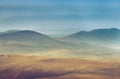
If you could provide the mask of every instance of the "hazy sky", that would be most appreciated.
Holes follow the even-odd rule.
[[[46,34],[55,34],[59,35],[72,33],[83,30],[89,30],[99,28],[111,28],[115,27],[120,28],[120,0],[0,0],[0,31],[10,30],[14,29],[15,30],[19,30],[24,29],[33,30]]]

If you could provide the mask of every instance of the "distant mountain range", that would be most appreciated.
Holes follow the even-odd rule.
[[[71,35],[69,35],[60,39],[57,38],[57,39],[49,37],[49,36],[33,31],[27,30],[10,30],[5,32],[1,32],[0,35],[0,53],[21,53],[25,54],[30,53],[32,54],[37,53],[42,54],[46,51],[47,54],[50,55],[57,55],[62,54],[63,56],[67,56],[69,55],[77,57],[85,55],[99,55],[101,56],[110,54],[108,55],[110,55],[114,54],[115,50],[113,50],[110,46],[114,44],[116,44],[120,45],[119,43],[120,39],[120,30],[115,28],[110,28],[112,29],[98,29],[90,31],[81,31]],[[50,50],[50,54],[49,52]]]
[[[84,42],[90,42],[103,43],[103,42],[106,43],[113,43],[117,42],[117,44],[119,40],[120,42],[120,30],[115,28],[110,28],[112,29],[98,29],[90,31],[81,31],[71,35],[64,37],[65,38],[70,39],[74,39]]]
[[[20,31],[8,31],[0,34],[0,48],[1,46],[0,53],[1,51],[4,52],[31,52],[35,51],[33,52],[37,51],[36,52],[41,50],[54,49],[58,49],[56,48],[60,47],[59,43],[60,42],[50,37],[40,33],[34,31],[26,30],[22,30]]]

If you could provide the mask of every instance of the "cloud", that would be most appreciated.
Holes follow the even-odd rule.
[[[51,31],[49,33],[55,29],[55,30],[59,30],[60,29],[64,31],[63,29],[68,29],[73,27],[81,29],[85,28],[86,29],[91,29],[103,27],[101,28],[108,27],[115,27],[115,22],[117,26],[118,24],[119,26],[120,16],[120,1],[118,0],[0,0],[0,25],[3,29],[8,29],[8,27],[20,29],[21,28],[22,30],[23,26],[27,29],[29,25],[33,30],[43,29],[50,28],[46,32],[49,30]],[[45,24],[41,23],[44,22]],[[101,25],[99,24],[102,23]],[[92,26],[95,25],[97,26]],[[1,26],[4,26],[4,28],[3,27]],[[34,25],[34,29],[33,27]],[[39,26],[40,25],[42,26]]]

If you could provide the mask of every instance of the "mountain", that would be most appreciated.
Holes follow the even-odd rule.
[[[20,53],[18,52],[24,52],[22,53],[27,52],[25,53],[30,52],[28,53],[33,52],[37,52],[42,50],[46,50],[53,49],[60,47],[59,41],[56,40],[50,37],[40,33],[34,31],[26,30],[20,30],[22,31],[18,30],[20,31],[9,31],[1,33],[0,34],[0,48],[1,46],[0,52],[16,52]]]
[[[87,49],[93,47],[90,45],[85,43],[81,43],[81,45],[78,45],[78,44],[66,41],[58,40],[57,38],[57,40],[48,36],[34,31],[26,30],[11,30],[9,31],[0,33],[0,53],[17,53],[21,54],[21,53],[25,54],[29,53],[27,54],[35,54],[33,53],[41,54],[58,56],[62,54],[62,56],[66,55],[69,56],[73,56],[73,55],[77,56],[79,54],[75,51],[79,49],[80,50]]]
[[[110,28],[112,29],[98,29],[90,31],[81,31],[77,33],[70,35],[66,37],[63,38],[68,38],[71,39],[69,38],[74,39],[84,42],[90,42],[103,43],[114,43],[118,41],[120,41],[120,30],[115,28]]]
[[[108,40],[112,40],[119,37],[116,36],[120,34],[119,29],[111,28],[113,29],[99,29],[88,32],[83,31],[75,34],[70,35],[66,37],[64,37],[68,39],[61,38],[63,39],[55,39],[48,36],[34,31],[26,30],[14,30],[0,33],[0,54],[7,54],[5,53],[12,54],[36,54],[54,57],[58,56],[59,57],[86,57],[91,56],[89,57],[96,56],[102,56],[100,57],[107,56],[112,56],[114,53],[117,54],[116,50],[114,50],[108,47],[102,45],[96,44],[96,42],[99,43],[105,44],[107,42],[103,40],[103,38]],[[109,36],[109,39],[108,38],[107,36]],[[101,42],[104,41],[105,43]],[[95,44],[93,44],[94,42]]]
[[[43,34],[36,32],[28,30],[25,30],[21,31],[13,31],[15,32],[8,31],[4,33],[0,34],[0,40],[3,40],[1,39],[6,40],[7,40],[11,41],[9,40],[14,41],[12,40],[17,41],[28,41],[26,42],[31,41],[35,41],[33,40],[37,41],[41,41],[45,40],[43,41],[53,40],[53,39]]]

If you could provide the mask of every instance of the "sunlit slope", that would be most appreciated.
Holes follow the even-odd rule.
[[[35,56],[28,56],[10,55],[1,55],[0,58],[0,79],[120,79],[120,63],[114,62],[113,61],[107,62],[97,61],[85,60],[79,59],[61,58],[51,58]]]

